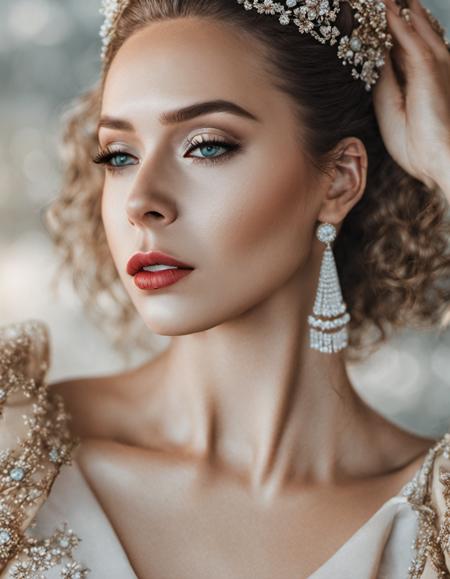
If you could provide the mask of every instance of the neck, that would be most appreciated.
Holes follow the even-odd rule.
[[[158,360],[159,369],[147,380],[157,378],[158,433],[168,446],[201,460],[203,464],[219,468],[244,480],[254,491],[261,490],[272,495],[290,485],[340,482],[344,480],[378,475],[398,466],[411,435],[402,432],[368,407],[353,388],[341,353],[325,354],[309,348],[307,317],[312,307],[312,300],[302,300],[301,295],[314,295],[314,287],[308,293],[298,279],[291,279],[286,285],[263,303],[236,318],[203,331],[174,337],[169,347]]]

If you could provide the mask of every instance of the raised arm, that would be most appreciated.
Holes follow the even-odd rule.
[[[374,88],[374,106],[385,146],[392,157],[405,171],[431,188],[440,188],[450,203],[450,48],[443,29],[427,9],[417,0],[411,0],[410,9],[402,12],[394,0],[386,0],[388,24],[394,40],[392,51],[385,54],[385,63],[379,80]]]

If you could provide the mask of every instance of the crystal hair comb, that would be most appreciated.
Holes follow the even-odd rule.
[[[386,6],[381,0],[345,0],[351,8],[354,20],[359,23],[352,32],[351,37],[345,35],[340,38],[336,54],[344,66],[349,63],[353,65],[351,72],[353,78],[362,80],[365,84],[365,88],[369,92],[379,77],[379,70],[384,64],[384,50],[392,48],[392,38],[387,29]],[[297,26],[300,33],[310,35],[321,43],[332,46],[338,42],[337,37],[341,35],[339,30],[333,23],[337,20],[343,0],[287,0],[283,3],[270,0],[237,0],[246,10],[255,9],[261,14],[277,16],[281,25],[288,25],[291,21]]]
[[[344,65],[350,64],[352,77],[365,82],[365,89],[369,92],[379,77],[379,72],[384,64],[384,51],[393,47],[392,36],[388,33],[386,14],[386,6],[382,0],[285,0],[281,2],[270,0],[235,0],[247,10],[255,9],[261,14],[277,16],[281,25],[287,25],[291,22],[297,26],[300,33],[307,33],[323,44],[335,45],[338,41],[337,55]],[[106,17],[99,33],[102,39],[101,60],[107,61],[108,48],[114,35],[117,23],[123,11],[131,0],[103,0],[99,12]],[[350,36],[345,35],[341,36],[339,29],[334,25],[344,1],[352,8],[353,19],[357,23]]]

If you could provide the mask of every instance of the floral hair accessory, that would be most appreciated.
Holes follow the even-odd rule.
[[[351,64],[352,68],[351,73],[355,79],[360,79],[365,83],[365,87],[368,92],[379,77],[379,71],[384,64],[384,51],[393,47],[392,38],[387,29],[386,6],[382,0],[287,0],[280,2],[269,0],[236,0],[247,10],[254,9],[261,14],[277,16],[280,24],[287,25],[292,21],[298,28],[300,33],[310,35],[321,43],[336,44],[340,35],[337,54],[343,65]],[[103,0],[99,12],[106,17],[99,33],[102,39],[101,60],[107,60],[108,49],[115,32],[117,21],[131,0]],[[334,25],[344,1],[348,3],[352,10],[354,20],[358,23],[352,32],[350,37],[346,35],[341,36],[339,29]]]
[[[382,0],[346,0],[352,11],[354,20],[359,24],[355,27],[350,36],[344,35],[339,39],[337,54],[343,65],[352,64],[351,74],[356,79],[361,79],[365,84],[365,88],[369,92],[379,77],[379,71],[384,64],[384,50],[392,48],[392,37],[387,30],[386,7]],[[291,21],[297,26],[300,33],[310,35],[321,43],[332,45],[336,44],[341,33],[334,24],[343,4],[342,0],[287,0],[283,3],[270,0],[237,0],[246,10],[255,9],[261,14],[277,16],[281,25],[288,25]]]

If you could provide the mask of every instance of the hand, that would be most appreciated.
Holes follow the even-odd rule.
[[[408,173],[431,188],[438,187],[446,189],[450,199],[450,52],[442,37],[432,26],[425,10],[418,0],[410,0],[411,25],[399,15],[400,7],[392,0],[386,0],[388,29],[393,38],[393,48],[385,53],[385,64],[382,68],[380,77],[373,88],[373,99],[375,111],[386,148],[395,161]]]

